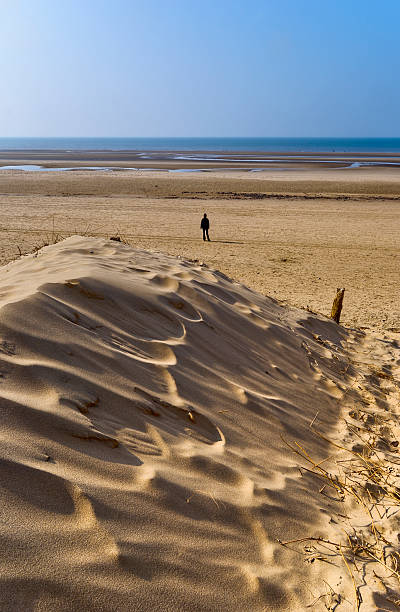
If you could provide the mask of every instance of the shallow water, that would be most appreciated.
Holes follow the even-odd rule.
[[[49,167],[32,164],[26,164],[24,165],[12,165],[0,166],[0,172],[3,170],[19,170],[29,172],[67,172],[90,171],[107,171],[105,172],[118,171],[163,172],[170,173],[184,173],[233,171],[252,172],[290,171],[295,169],[302,170],[302,168],[274,166],[275,167],[259,167],[253,168],[232,166],[228,167],[181,168],[176,168],[172,169],[166,168],[140,168],[132,167],[100,166],[60,167]],[[393,166],[400,167],[400,162],[376,161],[361,161],[353,162],[342,160],[343,166],[338,167],[334,167],[330,170],[358,168],[364,166]],[[307,160],[307,163],[330,163],[341,160]],[[234,161],[242,161],[253,162],[265,161],[279,163],[283,160],[241,160]],[[222,161],[233,161],[227,159]],[[179,159],[185,159],[183,156]],[[201,159],[195,158],[199,161]],[[207,161],[206,159],[201,161]]]
[[[49,167],[31,164],[27,164],[25,165],[14,165],[0,166],[0,170],[21,170],[30,172],[31,171],[35,172],[38,171],[44,172],[55,171],[82,171],[89,170],[100,171],[123,170],[138,170],[137,168],[96,166],[66,167]]]
[[[10,165],[6,166],[0,166],[0,171],[3,170],[14,170],[33,171],[38,171],[42,170],[42,166],[36,165]]]
[[[180,168],[176,169],[160,168],[144,168],[122,167],[108,167],[104,166],[88,167],[53,167],[49,168],[44,166],[32,165],[10,165],[8,166],[0,166],[0,171],[5,170],[21,170],[29,172],[45,172],[54,171],[67,172],[65,171],[73,172],[90,170],[95,171],[129,171],[152,172],[181,173],[211,172],[232,171],[252,172],[275,171],[287,171],[293,168],[278,167],[270,168],[253,168],[231,167],[197,168]]]

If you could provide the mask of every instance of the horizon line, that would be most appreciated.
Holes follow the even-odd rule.
[[[180,139],[206,138],[221,139],[245,139],[249,138],[256,139],[334,139],[344,139],[348,138],[357,139],[363,139],[367,138],[372,139],[400,139],[400,136],[370,136],[366,135],[360,136],[349,135],[343,136],[334,136],[330,135],[318,136],[256,136],[206,136],[134,136],[107,135],[97,136],[86,135],[82,136],[73,135],[41,136],[30,136],[25,135],[21,136],[0,136],[0,139],[25,138],[46,138],[50,139],[65,138],[90,138],[94,139],[115,138],[124,138],[129,139],[136,138],[159,139],[159,138]]]

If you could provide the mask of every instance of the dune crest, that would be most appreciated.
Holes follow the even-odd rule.
[[[320,430],[335,432],[349,373],[344,347],[349,339],[342,328],[322,317],[283,306],[198,263],[140,250],[105,240],[75,236],[3,267],[0,285],[0,402],[2,418],[1,452],[2,590],[1,610],[63,611],[68,610],[208,610],[303,610],[320,593],[325,567],[306,565],[296,552],[277,543],[313,533],[330,536],[335,501],[311,494],[313,484],[282,439],[295,439],[319,460],[327,456],[327,443],[311,433],[310,424],[317,415]],[[329,568],[330,578],[351,596],[351,582],[340,567]]]

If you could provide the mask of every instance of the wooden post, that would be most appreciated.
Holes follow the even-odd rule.
[[[343,288],[337,288],[337,293],[336,295],[332,306],[331,317],[335,322],[339,324],[342,308],[345,289]]]

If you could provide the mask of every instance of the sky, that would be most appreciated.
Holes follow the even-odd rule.
[[[399,43],[400,0],[0,0],[0,137],[25,136],[291,136],[400,136],[400,47]]]

